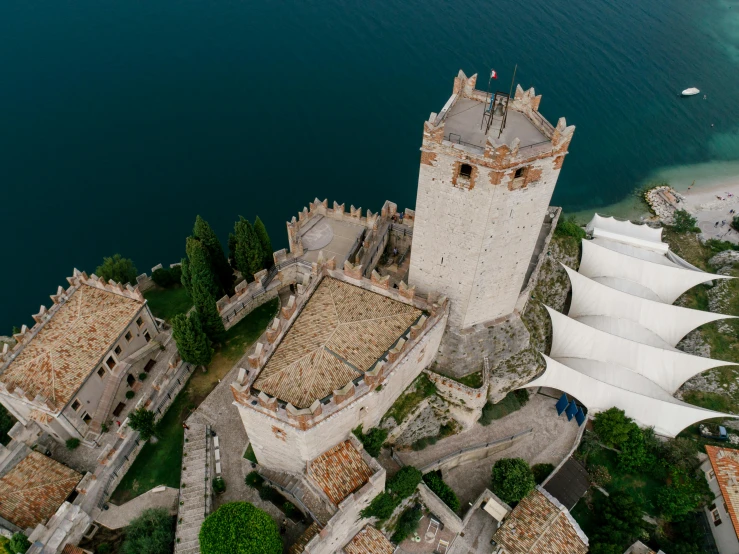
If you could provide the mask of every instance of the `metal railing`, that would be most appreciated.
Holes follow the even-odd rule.
[[[542,127],[545,131],[545,135],[550,139],[551,139],[554,133],[555,129],[553,125],[537,111],[531,111],[531,115],[532,119]]]
[[[484,151],[484,147],[479,145],[467,142],[461,140],[461,135],[454,133],[450,133],[444,136],[443,139],[450,142],[457,144],[474,148],[479,150]]]

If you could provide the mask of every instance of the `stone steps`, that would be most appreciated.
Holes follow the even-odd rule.
[[[198,537],[201,525],[205,518],[209,504],[206,498],[206,494],[212,494],[209,478],[212,444],[208,436],[210,432],[209,428],[203,424],[190,423],[190,428],[185,430],[186,441],[183,447],[183,468],[181,482],[186,485],[180,489],[180,499],[182,503],[179,507],[176,537],[179,542],[175,542],[175,554],[196,554],[200,553]]]

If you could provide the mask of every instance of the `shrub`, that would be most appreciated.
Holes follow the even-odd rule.
[[[155,414],[142,406],[130,413],[128,417],[130,427],[134,430],[139,432],[142,440],[146,441],[154,435],[155,427]]]
[[[123,257],[118,253],[111,257],[104,257],[103,262],[94,272],[106,283],[110,280],[123,284],[129,283],[133,285],[136,284],[137,270],[132,260]]]
[[[357,438],[361,441],[365,449],[372,457],[376,457],[380,454],[382,446],[387,438],[388,433],[387,430],[379,428],[373,428],[365,435],[362,430],[362,424],[352,431]]]
[[[10,437],[6,434],[13,426],[16,423],[16,419],[6,410],[4,406],[0,405],[0,444],[6,445],[10,441]],[[1,343],[0,347],[2,347]]]
[[[597,492],[591,512],[594,520],[593,525],[594,532],[591,541],[591,551],[604,553],[617,551],[604,548],[607,545],[618,545],[621,549],[617,552],[622,552],[641,535],[644,524],[642,517],[644,507],[628,494],[622,491],[618,491],[606,496]],[[597,550],[593,548],[597,544],[602,544],[601,548]]]
[[[547,463],[540,463],[532,466],[531,470],[534,476],[536,484],[540,484],[551,474],[554,469],[554,465]]]
[[[672,469],[671,478],[668,485],[661,488],[657,494],[656,505],[664,519],[669,520],[685,515],[698,509],[709,496],[710,492],[706,481],[702,475],[696,477],[681,469]]]
[[[512,391],[518,401],[522,407],[528,402],[529,398],[529,391],[526,389],[519,389]]]
[[[632,423],[628,433],[628,438],[621,446],[621,451],[618,456],[619,467],[626,472],[641,471],[647,472],[651,471],[654,467],[656,460],[652,450],[647,442],[647,436],[653,436],[653,431],[644,431],[639,428],[637,424]]]
[[[107,423],[102,423],[101,425],[101,429],[102,433],[105,433],[109,431],[109,427]]]
[[[122,554],[169,554],[173,549],[174,538],[173,519],[165,508],[154,508],[145,510],[126,527],[124,541],[122,545]]]
[[[598,465],[589,470],[589,476],[591,481],[593,485],[601,487],[605,486],[611,482],[612,478],[606,466]]]
[[[202,554],[281,554],[283,550],[282,543],[277,525],[267,513],[246,502],[231,502],[223,505],[205,519],[200,530],[199,539]]]
[[[288,501],[283,503],[282,508],[283,511],[286,516],[291,518],[298,515],[299,511],[295,505]]]
[[[256,489],[260,488],[264,482],[264,478],[256,471],[252,471],[246,475],[245,480],[245,484],[250,487]]]
[[[281,495],[273,488],[267,484],[263,483],[259,490],[259,495],[262,500],[271,502],[275,503],[280,501]]]
[[[519,501],[535,488],[536,483],[531,469],[526,461],[521,458],[504,458],[496,461],[492,469],[492,477],[491,488],[494,493],[506,503],[514,503]]]
[[[628,439],[630,430],[633,423],[631,419],[626,416],[624,411],[614,407],[595,415],[593,425],[594,430],[602,442],[608,446],[619,448]]]
[[[441,472],[437,470],[427,473],[423,476],[423,481],[429,488],[433,492],[456,513],[460,509],[460,504],[459,500],[454,492],[443,480],[441,476]]]
[[[23,554],[30,548],[31,544],[27,538],[24,534],[19,532],[12,535],[10,540],[6,547],[13,554]]]
[[[128,390],[125,395],[126,398],[130,400],[130,399],[134,398],[135,394],[136,393],[132,390]]]
[[[700,229],[696,227],[696,218],[684,209],[680,209],[675,211],[673,216],[674,220],[672,227],[677,233],[700,232]]]
[[[213,490],[216,494],[219,494],[226,491],[226,486],[225,482],[222,477],[216,477],[212,480],[212,484]]]
[[[718,239],[713,238],[708,240],[704,243],[714,254],[729,250],[739,250],[739,245],[737,245],[728,241],[722,241]]]
[[[148,376],[148,374],[144,372],[143,372],[138,375],[138,377],[139,381],[143,381],[142,382],[146,380]]]
[[[181,283],[182,270],[180,265],[170,268],[162,268],[158,269],[152,273],[152,278],[157,285],[164,288],[172,287]]]
[[[383,492],[374,497],[369,505],[360,512],[361,518],[368,518],[375,517],[381,521],[386,519],[390,516],[402,500],[387,492]]]
[[[574,215],[566,219],[563,214],[561,214],[556,227],[555,233],[562,236],[568,236],[573,237],[578,240],[585,238],[586,234],[585,230],[576,223]]]
[[[739,216],[734,216],[733,219],[732,217],[731,226],[734,230],[739,231]]]
[[[391,538],[392,541],[397,544],[401,543],[403,540],[416,531],[419,522],[422,516],[422,513],[420,509],[416,507],[412,507],[403,511],[398,520],[395,527],[395,531]]]
[[[419,470],[412,466],[405,466],[398,471],[391,479],[389,479],[386,486],[387,490],[402,499],[409,497],[414,493],[423,476]]]
[[[97,545],[96,550],[96,554],[112,554],[113,550],[110,544],[105,542]]]
[[[71,451],[74,450],[79,447],[80,443],[80,439],[76,438],[69,438],[71,439],[67,439],[65,444],[67,449]]]

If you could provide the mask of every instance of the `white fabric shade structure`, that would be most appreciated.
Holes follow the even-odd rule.
[[[527,384],[526,387],[550,387],[561,390],[576,398],[586,406],[590,413],[604,411],[614,406],[620,409],[642,426],[652,426],[657,434],[673,437],[685,428],[702,420],[720,417],[735,417],[730,415],[703,409],[680,401],[665,393],[666,397],[657,398],[649,394],[649,391],[637,392],[623,388],[577,370],[544,355],[546,370],[540,377]]]
[[[735,416],[703,409],[678,400],[672,396],[691,377],[715,367],[738,364],[691,355],[674,348],[685,335],[701,325],[731,316],[674,306],[672,302],[695,285],[723,277],[702,272],[672,254],[661,240],[661,230],[596,215],[587,227],[594,239],[590,241],[583,240],[583,252],[579,273],[563,265],[572,284],[572,298],[568,316],[547,308],[552,322],[552,345],[550,356],[545,356],[546,371],[525,387],[550,387],[563,391],[576,398],[593,414],[616,406],[642,426],[653,427],[659,435],[674,436],[686,427],[704,419]]]
[[[579,273],[591,279],[616,289],[648,299],[671,304],[686,291],[699,284],[716,279],[732,278],[724,275],[714,275],[700,271],[696,271],[675,266],[669,266],[633,257],[610,249],[592,241],[582,241],[582,257]]]

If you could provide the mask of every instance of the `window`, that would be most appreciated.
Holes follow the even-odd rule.
[[[720,515],[717,509],[715,509],[711,511],[712,519],[713,517],[714,526],[716,526],[721,525],[722,521],[721,520]]]
[[[103,379],[106,373],[104,368],[102,367],[100,367],[97,372],[97,373],[101,379]]]
[[[117,345],[114,351],[116,355],[120,355],[122,351],[122,350],[120,346],[121,345]]]
[[[471,177],[472,173],[472,167],[468,164],[461,164],[459,172],[459,176],[465,178],[469,179]]]
[[[144,337],[147,343],[151,340],[150,334],[149,334],[148,330],[144,332]]]
[[[144,324],[143,319],[140,317],[138,317],[136,321],[136,324],[140,327]]]
[[[130,374],[128,374],[127,377],[127,383],[129,387],[132,387],[135,383],[135,378]]]
[[[708,477],[710,481],[711,480],[715,479],[715,474],[714,470],[710,470],[708,473]]]
[[[80,404],[79,400],[75,399],[71,406],[74,411],[78,411],[81,406],[81,402]]]
[[[92,419],[92,418],[89,414],[85,412],[82,417],[82,419],[85,423],[89,424],[89,423]]]
[[[131,332],[129,331],[127,331],[125,335],[125,337],[126,341],[130,342],[132,340],[133,336]]]
[[[113,357],[111,356],[109,356],[105,362],[109,369],[110,368],[111,369],[115,367],[116,363]]]
[[[525,173],[525,168],[520,168],[516,169],[514,177],[515,179],[519,178],[524,177]]]

